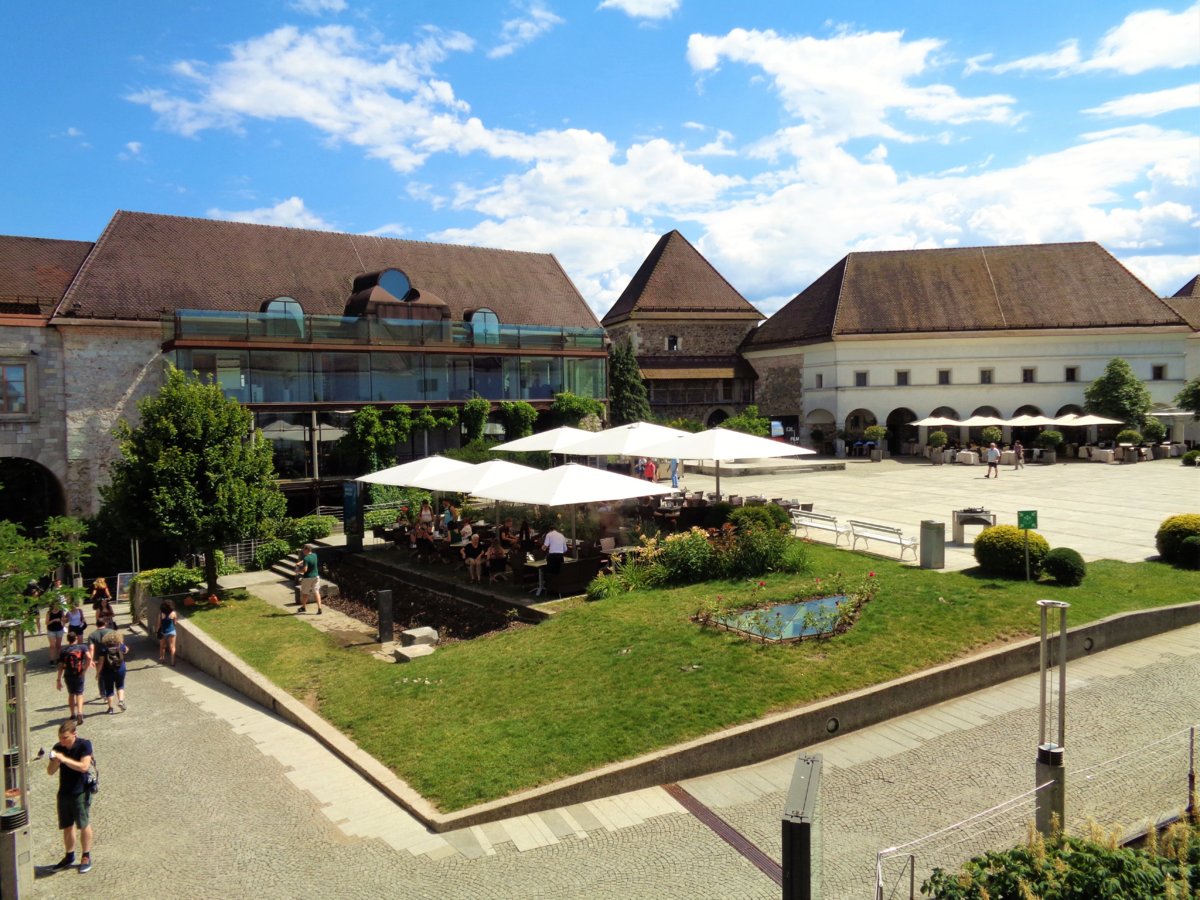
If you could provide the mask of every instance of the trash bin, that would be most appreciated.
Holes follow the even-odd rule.
[[[945,523],[931,520],[922,520],[920,530],[920,567],[924,569],[940,569],[945,567]]]

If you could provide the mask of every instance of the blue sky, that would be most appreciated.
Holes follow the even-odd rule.
[[[0,233],[95,241],[116,208],[553,252],[599,315],[615,300],[659,235],[677,227],[746,298],[769,314],[851,250],[1098,240],[1157,292],[1171,294],[1200,270],[1200,3],[1083,2],[789,2],[669,0],[366,2],[339,0],[103,4],[12,3],[6,11],[3,106],[13,127],[0,157]]]

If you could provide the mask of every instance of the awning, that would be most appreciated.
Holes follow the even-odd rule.
[[[737,377],[732,366],[714,367],[660,368],[645,368],[641,369],[643,378],[651,380],[684,379],[728,379]]]

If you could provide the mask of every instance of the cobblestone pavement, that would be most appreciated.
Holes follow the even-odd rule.
[[[381,810],[371,791],[308,737],[182,663],[178,669],[158,666],[152,640],[132,638],[128,713],[107,717],[93,699],[80,733],[95,743],[104,785],[93,810],[96,868],[84,878],[73,870],[37,878],[32,897],[100,896],[206,898],[210,897],[687,898],[778,897],[779,888],[687,813],[669,811],[648,817],[596,822],[579,807],[528,818],[554,830],[553,843],[531,841],[522,852],[512,827],[497,823],[442,836],[425,835],[396,809]],[[1021,680],[820,745],[829,763],[822,798],[827,898],[868,896],[876,849],[908,840],[1032,787],[1036,689]],[[1068,741],[1070,767],[1094,764],[1200,720],[1200,630],[1199,626],[1096,656],[1072,671]],[[684,784],[778,861],[780,853],[779,820],[792,759],[782,759]],[[33,741],[49,748],[66,708],[40,646],[31,653],[29,696]],[[53,828],[55,781],[36,763],[31,769],[35,861],[46,866],[61,856],[60,834]],[[1136,756],[1132,772],[1159,772],[1165,749]],[[1127,776],[1111,797],[1135,796],[1146,788]]]

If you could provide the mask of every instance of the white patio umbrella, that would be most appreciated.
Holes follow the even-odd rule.
[[[955,426],[962,424],[957,420],[946,417],[936,416],[930,416],[923,419],[917,420],[909,424],[916,426],[932,427]]]
[[[1056,424],[1056,420],[1045,416],[1025,414],[1006,420],[1006,424],[1016,427],[1027,427],[1044,426]]]
[[[1070,424],[1071,427],[1078,427],[1094,425],[1119,424],[1123,424],[1121,421],[1093,414],[1084,414],[1075,418]]]
[[[448,472],[472,469],[471,464],[439,456],[432,456],[423,459],[377,471],[355,479],[362,482],[401,486],[426,487],[425,481]]]
[[[1008,424],[1005,420],[992,416],[987,416],[975,415],[957,424],[962,426],[973,427],[1000,426]]]
[[[470,466],[465,470],[458,469],[428,478],[422,486],[434,491],[462,493],[482,496],[481,491],[520,478],[540,473],[539,469],[502,460],[491,460],[486,462]],[[499,511],[499,501],[496,501],[493,518],[498,520],[492,524],[498,525]]]
[[[1053,424],[1060,426],[1073,427],[1077,422],[1080,417],[1078,414],[1072,413],[1068,413],[1057,417],[1053,420]]]
[[[636,456],[645,455],[652,446],[672,438],[685,436],[689,433],[683,431],[645,422],[638,422],[603,430],[561,451],[567,455],[578,456]]]
[[[519,452],[546,451],[552,453],[563,453],[571,446],[581,441],[595,436],[598,432],[590,432],[568,426],[564,426],[504,443],[491,448],[492,451],[506,451]]]
[[[584,504],[671,493],[673,488],[623,475],[576,464],[568,464],[476,491],[478,496],[498,501],[550,506],[572,506],[572,539],[574,543],[576,529],[575,506]],[[578,557],[578,544],[575,551]]]
[[[739,459],[774,458],[816,454],[815,450],[718,427],[702,432],[666,440],[659,444],[647,448],[651,454],[671,458],[713,460],[716,464],[716,494],[720,497],[720,462]]]

